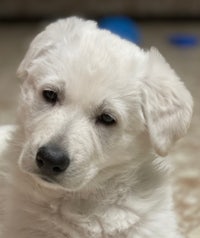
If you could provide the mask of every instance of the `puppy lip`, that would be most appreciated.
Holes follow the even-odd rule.
[[[31,171],[31,174],[38,179],[39,179],[48,183],[54,184],[58,183],[58,182],[55,177],[46,175],[39,172],[40,171],[34,170],[36,171]]]
[[[48,183],[49,183],[53,184],[58,183],[54,178],[49,178],[51,177],[45,176],[40,174],[39,177],[44,181]]]
[[[56,182],[52,179],[48,177],[43,175],[39,175],[40,178],[46,182],[50,183],[54,183]]]
[[[48,183],[54,184],[58,183],[55,179],[44,175],[39,173],[34,173],[34,177],[35,176],[39,179]]]

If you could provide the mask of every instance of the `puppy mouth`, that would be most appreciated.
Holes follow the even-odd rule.
[[[33,172],[32,174],[34,177],[47,183],[54,184],[59,184],[59,183],[56,178],[45,175],[37,172]]]
[[[39,178],[46,182],[54,184],[53,183],[55,184],[56,183],[55,179],[50,178],[50,177],[39,174],[38,173]]]

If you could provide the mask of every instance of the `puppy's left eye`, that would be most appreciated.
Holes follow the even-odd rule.
[[[45,100],[50,103],[53,104],[55,104],[58,100],[58,96],[57,92],[56,92],[52,90],[43,90],[42,94]]]
[[[97,117],[97,123],[100,123],[104,125],[109,126],[116,124],[116,120],[110,115],[106,113],[105,113],[101,114],[101,115]]]

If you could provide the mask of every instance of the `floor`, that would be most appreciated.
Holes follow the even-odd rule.
[[[187,238],[200,238],[200,45],[192,48],[185,49],[174,46],[169,43],[168,39],[171,34],[179,32],[193,33],[200,37],[200,22],[192,23],[177,23],[173,22],[167,23],[157,23],[142,23],[139,25],[141,30],[142,40],[141,45],[147,49],[151,46],[156,46],[171,64],[181,77],[192,94],[195,101],[194,114],[188,135],[183,139],[178,142],[171,152],[171,156],[175,165],[174,180],[175,195],[176,206],[179,217],[181,230]],[[0,23],[0,111],[0,125],[14,123],[15,119],[20,82],[15,75],[16,70],[27,48],[30,41],[35,34],[38,33],[45,23],[32,23],[10,24]]]

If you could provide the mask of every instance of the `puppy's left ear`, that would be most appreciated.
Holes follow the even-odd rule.
[[[142,107],[145,120],[151,143],[156,152],[160,155],[163,156],[167,155],[169,149],[173,143],[181,137],[185,135],[189,126],[191,120],[193,103],[192,98],[190,94],[178,77],[165,60],[156,49],[152,48],[149,53],[148,57],[147,68],[147,72],[145,77],[142,81],[142,85],[141,89],[142,93]]]

